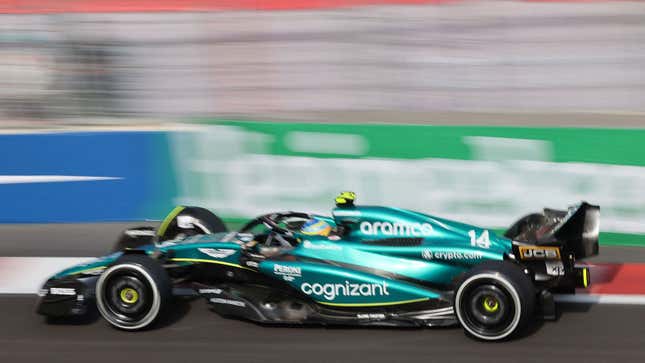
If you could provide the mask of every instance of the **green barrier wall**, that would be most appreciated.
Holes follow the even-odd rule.
[[[645,130],[632,129],[498,127],[285,123],[253,122],[229,120],[200,120],[195,130],[174,133],[169,137],[178,189],[175,202],[205,205],[233,221],[274,210],[302,210],[328,214],[336,192],[349,189],[358,192],[360,203],[393,205],[495,228],[504,228],[523,215],[546,207],[563,208],[582,200],[601,205],[601,244],[638,245],[644,243],[640,235],[645,233],[645,194],[642,187],[645,183]]]

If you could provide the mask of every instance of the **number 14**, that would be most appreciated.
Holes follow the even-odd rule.
[[[487,249],[490,247],[490,243],[489,234],[488,230],[484,230],[478,238],[475,230],[470,230],[468,233],[469,237],[470,235],[471,246],[474,246]]]

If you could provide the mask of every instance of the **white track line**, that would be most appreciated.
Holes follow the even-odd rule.
[[[558,302],[580,303],[597,304],[608,304],[631,305],[645,305],[645,295],[612,294],[577,294],[575,295],[556,295],[554,299]]]
[[[47,278],[64,269],[80,263],[85,263],[96,259],[87,257],[0,257],[0,294],[34,294],[38,291]]]
[[[61,175],[0,175],[0,184],[8,184],[43,183],[66,182],[96,181],[111,180],[117,180],[124,179],[121,177],[89,176]]]

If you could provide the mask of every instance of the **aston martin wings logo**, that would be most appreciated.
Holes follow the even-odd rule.
[[[225,249],[205,248],[199,248],[198,250],[203,253],[211,257],[216,258],[224,258],[229,256],[235,253],[235,249]]]

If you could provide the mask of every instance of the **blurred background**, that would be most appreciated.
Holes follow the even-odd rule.
[[[634,114],[645,111],[645,8],[640,1],[534,1],[348,0],[244,1],[196,0],[122,1],[88,0],[66,1],[0,0],[0,106],[3,122],[125,123],[149,120],[179,120],[192,117],[228,116],[329,122],[352,121],[451,123],[453,118],[442,113]],[[536,118],[535,124],[575,124],[580,117],[554,118]],[[475,123],[483,119],[479,117],[461,122]],[[500,122],[500,118],[491,116],[490,121]],[[603,118],[608,126],[613,122],[607,117]]]
[[[3,0],[0,5],[0,197],[10,208],[0,212],[0,223],[83,223],[160,219],[174,204],[198,204],[212,209],[233,223],[271,210],[294,209],[327,213],[339,190],[356,190],[362,203],[391,204],[494,227],[505,227],[519,216],[546,206],[561,208],[584,199],[602,205],[604,241],[636,241],[633,236],[645,233],[645,164],[643,118],[645,107],[645,5],[639,1],[573,1],[307,0],[227,1],[211,0],[105,1]]]
[[[427,361],[429,357],[450,357],[448,361],[470,362],[493,356],[496,362],[560,360],[642,362],[645,335],[643,306],[587,304],[644,304],[645,218],[645,5],[643,1],[567,0],[0,0],[0,322],[0,361],[82,361],[109,362],[135,359],[254,362]],[[178,313],[177,324],[135,335],[108,329],[102,321],[82,327],[49,322],[34,314],[35,294],[51,274],[109,252],[123,228],[156,224],[177,204],[209,207],[232,228],[257,215],[284,209],[329,214],[336,194],[345,190],[356,191],[358,204],[394,205],[502,231],[523,215],[548,207],[561,209],[584,200],[601,206],[600,256],[589,261],[593,265],[591,294],[582,294],[557,323],[546,322],[528,337],[495,346],[464,342],[461,330],[291,329],[274,330],[215,317],[201,301]]]

